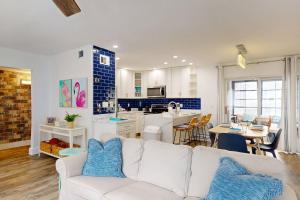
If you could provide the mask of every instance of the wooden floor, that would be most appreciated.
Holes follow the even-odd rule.
[[[56,159],[47,156],[35,157],[28,156],[28,147],[22,147],[13,149],[0,151],[0,200],[58,200],[58,186],[57,175],[55,169],[55,163]],[[285,177],[297,193],[298,199],[300,199],[300,156],[287,154],[280,152],[278,155],[279,159],[283,161],[286,165]]]
[[[0,151],[0,199],[3,200],[58,200],[58,187],[57,176],[55,168],[55,159],[47,156],[35,157],[28,156],[28,147],[22,147],[8,150],[4,150]]]

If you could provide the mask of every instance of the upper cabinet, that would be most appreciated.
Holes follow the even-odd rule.
[[[189,98],[193,97],[197,97],[197,73],[194,67],[175,67],[177,68],[158,69],[139,72],[136,72],[128,70],[118,70],[117,77],[117,84],[118,98],[136,98],[140,97],[145,98],[147,97],[147,88],[150,87],[162,86],[166,86],[166,93],[167,98],[182,98],[186,97]]]
[[[117,72],[117,76],[116,80],[117,84],[117,94],[118,98],[133,98],[135,97],[134,92],[134,72],[129,70],[122,69],[118,69]]]

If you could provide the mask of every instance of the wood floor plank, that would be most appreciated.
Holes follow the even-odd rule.
[[[41,157],[35,157],[28,156],[28,147],[21,147],[23,148],[18,148],[0,151],[0,199],[3,200],[58,200],[58,177],[55,168],[55,163],[56,159],[48,156],[41,155]]]

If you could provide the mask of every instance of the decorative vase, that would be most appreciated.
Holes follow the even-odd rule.
[[[74,128],[75,126],[74,120],[73,122],[67,122],[67,127],[70,128]]]

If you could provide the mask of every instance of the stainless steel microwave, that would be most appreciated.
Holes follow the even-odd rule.
[[[166,86],[159,86],[155,87],[151,87],[147,88],[147,97],[150,98],[165,98],[166,96]]]

